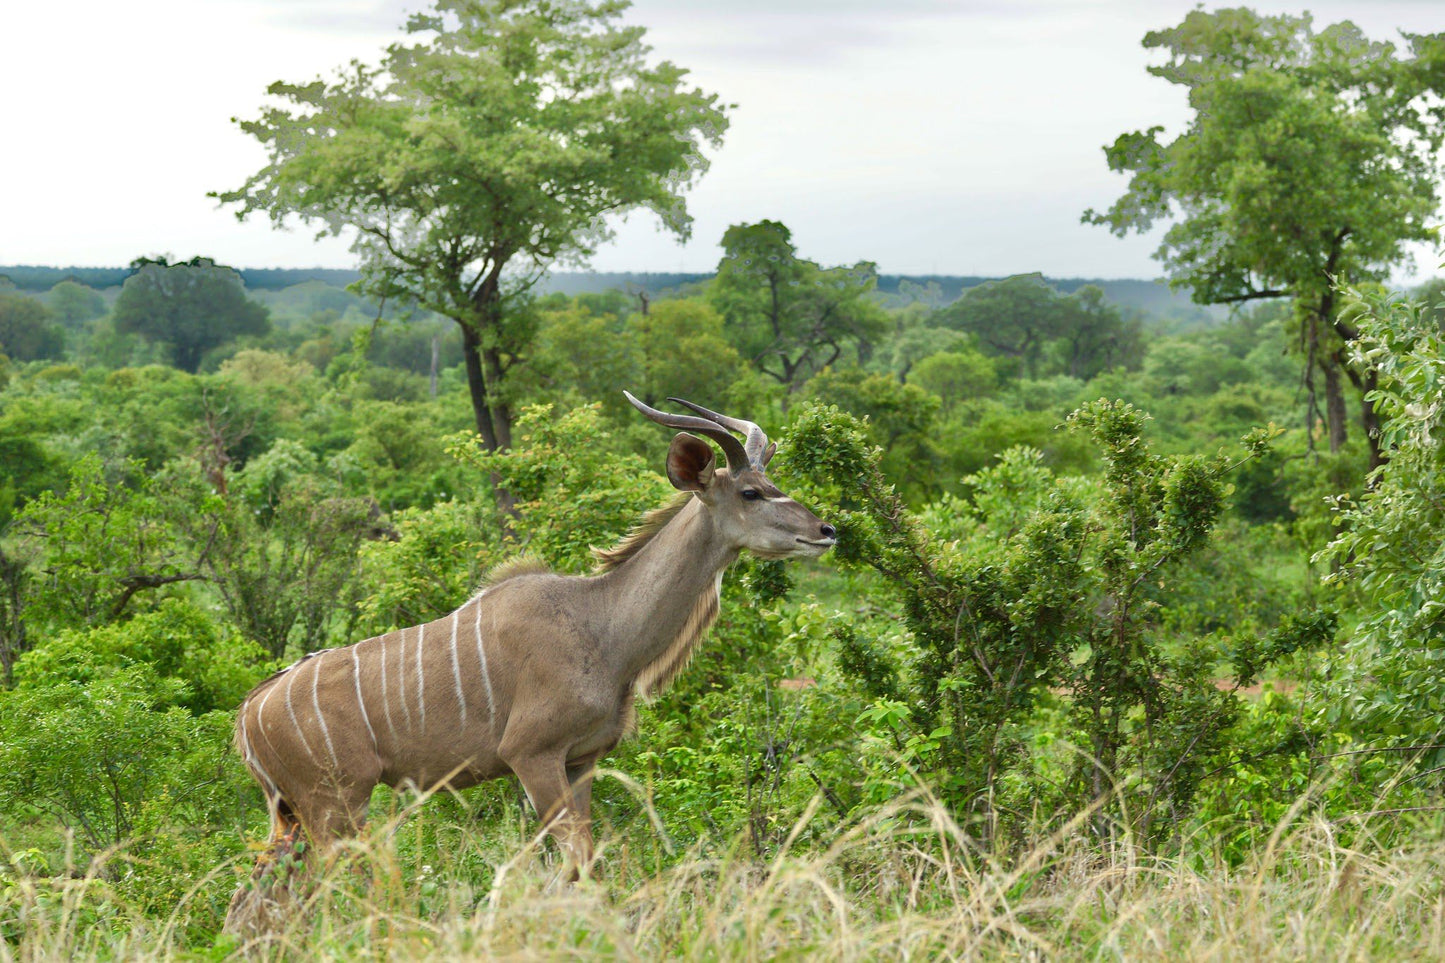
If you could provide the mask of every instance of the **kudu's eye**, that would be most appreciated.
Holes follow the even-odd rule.
[[[761,499],[762,495],[758,490],[749,488],[750,489],[744,489],[741,493],[742,498],[746,500],[753,501]]]

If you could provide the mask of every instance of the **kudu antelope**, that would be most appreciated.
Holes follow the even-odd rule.
[[[835,529],[780,491],[765,474],[775,447],[758,426],[673,398],[698,416],[664,413],[624,394],[647,418],[681,431],[672,440],[666,460],[667,477],[681,494],[610,550],[598,551],[598,571],[587,577],[562,576],[531,565],[496,572],[485,589],[444,618],[339,648],[313,653],[261,683],[242,701],[235,744],[265,794],[271,818],[272,844],[252,878],[260,883],[270,862],[289,851],[303,831],[315,853],[361,828],[374,785],[460,788],[514,772],[574,872],[587,867],[592,855],[590,804],[593,767],[634,725],[634,696],[661,690],[684,668],[718,613],[722,572],[744,549],[767,558],[817,557],[835,543]],[[255,928],[257,892],[243,887],[234,898],[227,926],[235,932]],[[712,447],[699,434],[721,446],[727,468],[717,468]]]

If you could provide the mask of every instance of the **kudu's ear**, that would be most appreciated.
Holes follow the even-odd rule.
[[[675,488],[684,491],[703,492],[710,485],[714,477],[715,457],[711,445],[699,438],[681,431],[673,439],[669,449],[666,466],[668,478]]]

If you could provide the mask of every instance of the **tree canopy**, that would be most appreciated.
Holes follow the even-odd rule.
[[[1169,55],[1149,72],[1188,89],[1193,115],[1188,127],[1174,139],[1162,139],[1163,126],[1124,134],[1105,150],[1110,169],[1131,175],[1127,191],[1107,210],[1083,215],[1121,235],[1172,220],[1157,254],[1176,285],[1187,286],[1201,303],[1231,303],[1285,296],[1296,298],[1310,386],[1315,368],[1324,371],[1332,448],[1343,444],[1345,433],[1341,369],[1365,392],[1373,386],[1373,375],[1349,363],[1342,346],[1357,334],[1339,315],[1333,285],[1383,279],[1406,254],[1405,243],[1433,239],[1442,168],[1439,154],[1445,132],[1445,33],[1404,36],[1411,56],[1401,56],[1392,43],[1371,41],[1349,20],[1315,31],[1310,16],[1268,16],[1240,8],[1190,12],[1179,26],[1146,34],[1144,46]],[[1362,417],[1377,456],[1376,421],[1367,402]]]
[[[104,297],[98,292],[82,283],[67,279],[56,284],[50,289],[47,305],[51,313],[67,327],[74,328],[105,313],[106,307]]]
[[[788,228],[780,222],[767,220],[731,226],[723,237],[724,254],[709,296],[726,320],[730,339],[757,369],[794,392],[811,375],[840,359],[849,347],[866,354],[871,342],[885,329],[885,317],[868,295],[876,288],[876,266],[869,262],[827,269],[798,256]]]
[[[18,360],[31,360],[58,357],[64,349],[64,331],[50,321],[50,314],[45,305],[37,300],[15,292],[0,291],[0,352]]]
[[[116,331],[132,333],[170,347],[176,367],[195,373],[205,353],[240,336],[264,334],[270,327],[266,307],[249,299],[237,273],[202,256],[173,265],[165,259],[139,259],[131,264],[134,272],[124,283],[113,310]]]
[[[681,193],[706,167],[702,144],[718,144],[728,122],[716,96],[684,85],[685,70],[667,61],[649,63],[642,28],[617,23],[627,3],[614,0],[436,0],[428,11],[411,16],[405,28],[412,42],[393,44],[375,69],[355,62],[338,80],[272,84],[267,93],[290,102],[240,126],[266,146],[271,159],[239,189],[218,195],[223,202],[240,204],[239,217],[262,210],[278,223],[294,213],[334,234],[352,228],[363,273],[360,288],[376,297],[408,299],[456,321],[463,330],[468,381],[478,429],[489,449],[510,446],[512,414],[506,376],[526,350],[533,333],[530,313],[511,311],[518,295],[552,262],[583,262],[610,233],[605,217],[640,207],[654,211],[668,230],[685,237],[691,224]]]

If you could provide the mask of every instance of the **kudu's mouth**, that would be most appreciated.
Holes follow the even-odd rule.
[[[833,537],[819,538],[821,539],[812,540],[800,538],[795,539],[798,543],[818,549],[821,551],[825,551],[837,544],[837,539]]]

